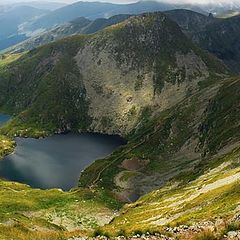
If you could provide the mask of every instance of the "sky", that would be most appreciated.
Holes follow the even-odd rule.
[[[214,3],[228,3],[235,2],[240,3],[240,0],[160,0],[170,3],[183,3],[181,2],[188,3],[198,3],[203,4],[211,2]],[[46,1],[50,2],[50,1],[54,2],[58,2],[69,3],[69,4],[80,0],[0,0],[0,4],[7,3],[22,2],[37,1],[42,2]],[[122,3],[130,3],[138,1],[136,0],[82,0],[85,1],[94,1],[105,2]]]
[[[137,0],[0,0],[0,4],[9,4],[23,2],[32,2],[36,1],[41,2],[57,2],[70,4],[74,2],[81,1],[86,1],[91,2],[96,1],[101,2],[105,2],[122,3],[128,3],[137,2]]]

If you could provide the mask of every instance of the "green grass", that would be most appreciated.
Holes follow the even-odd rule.
[[[235,169],[230,164],[227,169],[224,169],[210,172],[210,170],[206,171],[200,177],[193,181],[187,182],[183,185],[176,185],[172,184],[172,187],[167,186],[146,195],[135,203],[131,204],[123,209],[119,217],[115,218],[110,225],[105,226],[102,230],[111,235],[116,235],[119,228],[126,232],[127,235],[131,235],[137,230],[143,232],[150,230],[148,229],[163,231],[166,225],[173,227],[181,225],[189,225],[210,220],[214,222],[218,218],[224,219],[228,224],[229,227],[226,227],[225,231],[229,231],[229,229],[236,229],[240,227],[237,223],[231,222],[239,203],[240,185],[238,181],[221,186],[208,191],[201,194],[192,199],[187,199],[206,185],[215,182],[220,179],[233,175],[240,171],[239,164]],[[225,156],[226,163],[238,161],[239,163],[239,149]],[[153,221],[171,216],[175,217],[162,225],[156,225]],[[214,167],[213,169],[217,169],[223,162],[219,162],[219,165]],[[179,205],[170,206],[176,202],[180,201]],[[222,234],[222,229],[218,229],[218,235]]]
[[[78,70],[76,63],[73,57],[84,43],[87,37],[83,36],[74,36],[76,37],[67,38],[52,44],[50,44],[29,52],[10,64],[0,67],[0,75],[1,79],[0,86],[0,108],[3,112],[12,113],[16,117],[2,130],[4,134],[37,137],[48,135],[50,133],[65,131],[69,129],[74,130],[82,129],[83,130],[87,128],[91,120],[88,116],[88,104],[84,87],[81,81],[81,75]],[[7,90],[10,83],[11,87],[11,95]]]
[[[196,240],[217,240],[216,236],[211,232],[209,231],[203,231],[205,232],[196,235],[193,239]]]
[[[180,207],[171,207],[172,198],[185,200],[205,184],[209,184],[228,174],[234,174],[239,167],[239,150],[220,158],[213,156],[228,145],[239,142],[239,86],[240,82],[239,77],[217,82],[220,77],[229,72],[219,61],[198,49],[185,37],[176,24],[166,18],[161,14],[151,14],[144,18],[136,17],[91,36],[76,36],[64,39],[31,51],[18,59],[11,55],[3,60],[0,66],[0,110],[12,114],[14,118],[0,130],[3,137],[0,137],[0,157],[12,151],[15,143],[9,138],[14,136],[33,137],[44,137],[57,132],[88,130],[92,120],[88,115],[90,102],[74,57],[89,41],[94,47],[95,55],[106,46],[113,46],[110,50],[120,69],[126,62],[131,63],[127,71],[144,71],[153,73],[154,92],[156,97],[161,93],[166,83],[178,85],[186,80],[186,68],[177,69],[175,53],[187,54],[192,51],[204,61],[209,71],[209,79],[205,79],[194,92],[188,91],[188,96],[176,105],[160,113],[159,106],[148,106],[143,109],[136,128],[127,134],[128,144],[119,148],[109,157],[97,161],[86,169],[81,176],[79,183],[79,190],[66,193],[56,190],[42,191],[19,184],[0,181],[0,218],[4,224],[0,226],[0,233],[10,238],[17,234],[21,240],[25,236],[30,239],[65,239],[70,233],[63,224],[55,224],[52,220],[56,215],[63,221],[66,216],[69,221],[73,220],[77,224],[84,223],[87,230],[98,229],[98,213],[110,214],[124,205],[114,198],[116,191],[120,190],[114,183],[115,176],[122,171],[121,164],[123,160],[135,158],[145,160],[150,163],[138,172],[144,177],[157,176],[160,180],[163,175],[175,173],[160,189],[148,194],[135,203],[123,208],[120,215],[111,224],[100,230],[103,234],[118,235],[120,230],[126,234],[149,231],[162,231],[161,227],[145,221],[154,217],[179,215],[167,224],[190,223],[220,216],[229,217],[236,206],[239,198],[239,184],[232,184],[198,196],[191,201],[184,202]],[[223,169],[216,175],[207,173],[228,161],[235,161],[227,168],[228,173]],[[113,118],[102,116],[98,120],[106,128],[114,122]],[[128,115],[129,120],[136,117],[136,109],[132,108]],[[202,73],[194,73],[190,77],[189,82],[203,75]],[[132,179],[139,174],[129,172],[124,180]],[[30,231],[32,226],[36,226],[43,230],[35,233]],[[141,87],[141,75],[134,89],[138,91]],[[191,151],[184,152],[185,146],[192,147]],[[9,221],[14,219],[14,224],[8,225]],[[139,36],[147,37],[144,42]],[[101,87],[97,89],[98,93],[102,91]],[[201,177],[206,177],[206,183]],[[193,210],[190,215],[189,209]]]
[[[44,190],[32,189],[29,187],[21,184],[3,181],[0,181],[0,201],[1,205],[0,212],[0,239],[67,239],[67,237],[90,234],[101,224],[101,215],[110,216],[112,215],[112,210],[108,207],[112,205],[102,196],[105,194],[100,192],[94,193],[88,190],[80,189],[70,192],[64,192],[57,190]],[[67,229],[67,224],[65,219],[73,225],[72,230]],[[55,223],[55,219],[63,219]],[[36,231],[32,231],[32,229],[36,229]]]
[[[0,135],[0,161],[1,159],[1,158],[9,154],[14,151],[15,145],[15,141],[10,138],[7,137],[3,135]]]
[[[0,53],[0,67],[2,67],[6,65],[10,64],[10,63],[15,61],[21,57],[22,53],[20,54],[3,54],[1,55]]]

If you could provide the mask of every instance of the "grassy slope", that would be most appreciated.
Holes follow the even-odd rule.
[[[7,137],[3,135],[0,135],[0,159],[5,156],[9,154],[14,151],[15,146],[15,142],[10,138]],[[16,61],[21,55],[19,54],[13,54],[9,55],[0,55],[0,67],[3,67],[12,62]]]
[[[148,114],[142,128],[131,135],[129,144],[116,152],[109,158],[102,161],[98,161],[87,169],[83,174],[80,180],[80,186],[93,185],[116,190],[114,178],[122,169],[121,164],[123,160],[135,158],[143,160],[150,160],[148,166],[138,171],[132,171],[132,174],[139,173],[152,176],[156,173],[165,174],[173,172],[177,173],[158,190],[150,193],[141,198],[137,202],[125,207],[120,215],[111,224],[106,226],[102,231],[115,235],[120,233],[132,234],[137,231],[143,232],[152,231],[163,231],[163,227],[167,225],[174,226],[181,224],[189,224],[209,220],[215,221],[215,218],[223,218],[226,222],[231,221],[239,204],[240,157],[239,142],[239,102],[240,78],[234,78],[223,81],[216,94],[206,100],[204,95],[209,96],[208,92],[213,86],[203,88],[201,92],[192,96],[174,108],[150,119]],[[198,139],[198,144],[192,146],[199,155],[195,158],[190,158],[179,151],[188,141],[192,141],[192,136]],[[208,103],[202,110],[200,119],[196,123],[196,118],[202,106],[202,102]],[[219,235],[221,229],[227,226],[223,225],[217,229]],[[222,152],[223,157],[218,157],[214,154]],[[233,147],[237,148],[231,152]],[[220,179],[224,179],[222,184]]]
[[[111,219],[113,213],[111,209],[116,208],[115,202],[113,200],[105,198],[101,191],[93,193],[91,191],[82,189],[70,192],[64,192],[57,190],[44,190],[32,189],[29,187],[21,184],[3,181],[0,181],[0,200],[1,204],[0,215],[0,239],[12,239],[16,240],[31,239],[67,239],[67,237],[86,234],[91,234],[93,229]]]
[[[100,203],[100,207],[96,211],[103,207],[103,202],[109,203],[111,207],[119,207],[117,203],[107,197],[115,187],[114,176],[122,170],[118,167],[124,159],[136,158],[150,161],[146,167],[139,172],[147,176],[157,173],[161,174],[177,170],[178,174],[173,180],[181,183],[181,189],[177,188],[170,190],[166,188],[167,193],[164,197],[168,197],[179,191],[182,195],[192,193],[184,188],[190,180],[196,188],[203,186],[200,177],[209,168],[217,167],[222,160],[213,165],[212,156],[226,145],[239,141],[238,128],[239,110],[238,112],[240,83],[239,79],[231,79],[221,86],[221,82],[211,76],[210,80],[200,85],[201,91],[188,98],[174,107],[164,112],[158,113],[156,109],[149,107],[143,111],[138,128],[128,135],[129,144],[119,149],[108,158],[97,162],[88,168],[83,174],[80,181],[80,186],[86,187],[93,185],[105,191],[97,194],[96,201],[83,197],[84,192],[64,193],[55,190],[51,191],[32,190],[22,185],[9,183],[2,181],[0,189],[4,197],[1,202],[5,203],[2,208],[2,219],[6,224],[0,226],[3,234],[17,234],[24,239],[24,234],[29,234],[29,238],[37,239],[29,229],[31,224],[29,219],[25,220],[21,217],[32,212],[40,213],[40,219],[44,214],[44,210],[51,213],[59,205],[59,212],[70,211],[70,216],[77,211],[74,204],[79,205],[78,199],[82,204],[92,200],[94,205]],[[87,38],[76,36],[32,51],[15,62],[1,69],[0,78],[8,79],[8,81],[1,81],[0,100],[3,111],[12,112],[19,115],[0,132],[11,135],[43,136],[53,131],[64,130],[68,128],[67,123],[72,123],[71,129],[84,129],[89,119],[81,116],[87,116],[87,103],[84,97],[80,99],[82,104],[71,109],[79,99],[74,97],[84,92],[80,81],[81,77],[75,66],[72,58]],[[193,137],[199,140],[198,152],[204,157],[198,159],[183,156],[177,160],[176,156],[183,147]],[[135,230],[148,228],[149,224],[143,225],[131,222],[129,226],[121,221],[125,217],[121,216],[105,229],[115,234],[118,230],[114,229],[116,222],[129,232]],[[142,209],[134,205],[129,208],[126,215],[131,220],[134,215],[134,211],[144,211],[149,202],[157,202],[163,196],[153,193],[141,199],[140,203],[146,199],[146,203]],[[213,71],[218,68],[217,62],[196,48]],[[16,220],[18,224],[8,225],[8,219],[14,219],[20,211],[21,218]],[[208,94],[215,85],[220,88],[217,95],[211,94],[208,98]],[[117,28],[115,37],[131,29]],[[37,225],[42,229],[46,223],[36,217]],[[54,225],[54,234],[65,235],[61,230],[56,230]],[[137,51],[138,60],[147,53]],[[134,51],[133,45],[129,43],[127,50]],[[6,103],[5,99],[9,92],[13,93]],[[119,44],[119,53],[125,45]],[[205,110],[198,117],[200,108]],[[237,193],[238,186],[232,185]],[[88,212],[93,210],[84,205]],[[238,171],[238,164],[232,171]],[[161,87],[161,83],[157,81],[157,87]],[[6,199],[11,199],[11,203],[6,203]],[[7,216],[5,212],[9,212],[9,218],[3,218]],[[226,192],[232,193],[231,187]],[[159,214],[153,211],[153,216]],[[145,24],[152,24],[151,20]],[[159,75],[157,80],[162,80]],[[187,217],[181,221],[187,221]],[[172,80],[171,75],[168,81]],[[80,88],[80,93],[76,90]],[[16,99],[21,99],[17,103]],[[229,124],[234,120],[234,124]],[[209,177],[208,181],[213,181]],[[161,191],[165,191],[165,187]]]
[[[51,44],[32,51],[27,54],[22,56],[19,60],[1,68],[0,73],[1,83],[1,95],[0,99],[1,105],[1,111],[19,115],[7,125],[4,132],[13,135],[43,136],[56,131],[62,131],[68,128],[76,129],[80,128],[84,129],[89,120],[87,117],[87,104],[85,101],[84,88],[79,80],[80,75],[73,59],[73,57],[84,42],[85,36],[77,36],[70,39],[65,39],[54,44]]]
[[[0,55],[0,67],[4,66],[12,62],[17,60],[22,54],[2,54],[4,55]]]
[[[223,219],[217,230],[219,235],[221,232],[221,227],[225,227],[224,222],[233,221],[233,217],[240,213],[236,210],[239,205],[240,186],[239,182],[240,164],[239,159],[240,153],[240,149],[236,148],[235,150],[221,158],[216,158],[206,165],[206,169],[202,175],[194,180],[189,182],[172,181],[166,186],[156,191],[150,193],[143,197],[135,203],[129,205],[122,210],[122,214],[118,217],[109,225],[105,226],[104,230],[112,234],[116,234],[120,231],[131,234],[137,231],[142,232],[160,232],[164,232],[166,226],[176,227],[182,224],[189,225],[210,220],[214,222],[218,219]],[[230,176],[234,177],[238,174],[238,180],[232,181]],[[184,178],[188,178],[187,174]]]
[[[240,83],[239,78],[234,78],[226,80],[220,88],[216,88],[217,93],[212,94],[212,89],[215,89],[215,85],[203,88],[200,92],[191,96],[176,106],[162,113],[152,116],[153,109],[147,109],[144,111],[138,128],[129,134],[129,143],[114,153],[109,158],[98,161],[87,169],[82,175],[80,182],[80,186],[86,186],[97,183],[100,186],[112,189],[114,188],[114,176],[122,170],[120,166],[122,161],[125,159],[137,158],[141,160],[151,160],[146,168],[139,171],[145,174],[150,175],[157,172],[162,173],[170,172],[177,169],[182,170],[187,170],[189,165],[197,163],[201,160],[201,168],[196,167],[196,176],[192,172],[191,176],[195,177],[201,174],[201,169],[208,160],[226,146],[233,144],[239,141],[239,113],[238,109],[240,100],[239,95]],[[196,146],[192,146],[193,150],[197,155],[188,158],[187,154],[182,154],[181,149],[189,142],[197,140]],[[100,172],[100,176],[96,174]]]

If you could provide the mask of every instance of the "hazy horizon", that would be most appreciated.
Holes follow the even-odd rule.
[[[217,0],[219,1],[211,0],[157,0],[161,2],[172,3],[191,3],[206,4],[211,3],[218,4],[218,3],[222,4],[226,3],[227,4],[236,3],[240,4],[240,0]],[[76,2],[80,1],[78,0],[8,0],[7,4],[6,1],[7,0],[0,0],[0,4],[3,5],[16,3],[27,2],[43,2],[41,3],[48,2],[54,2],[70,4]],[[130,3],[137,2],[137,0],[84,0],[82,1],[95,2],[103,2],[120,3],[118,4],[125,3]],[[144,0],[146,1],[148,0]]]

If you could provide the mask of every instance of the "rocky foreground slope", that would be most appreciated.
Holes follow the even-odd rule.
[[[21,239],[77,239],[90,234],[112,236],[154,234],[160,239],[162,233],[165,237],[180,238],[193,238],[199,235],[205,239],[220,239],[239,228],[239,170],[239,135],[240,77],[232,75],[222,62],[193,44],[183,33],[178,25],[162,13],[153,13],[131,18],[91,36],[74,36],[31,51],[15,61],[1,66],[0,75],[0,110],[14,114],[13,120],[5,127],[0,130],[5,137],[20,136],[45,136],[49,134],[67,131],[89,131],[121,134],[128,140],[128,144],[120,148],[107,158],[97,161],[82,173],[77,190],[67,193],[55,190],[45,191],[35,190],[18,184],[1,181],[1,185],[0,236],[6,239],[16,235]],[[132,203],[121,208],[124,202]]]

